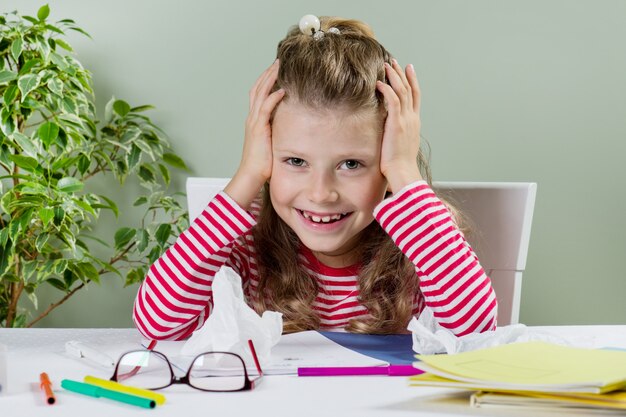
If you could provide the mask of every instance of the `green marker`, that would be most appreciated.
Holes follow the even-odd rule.
[[[129,404],[146,408],[153,408],[156,406],[156,402],[150,399],[106,389],[93,385],[71,380],[65,379],[61,381],[61,386],[66,390],[98,398],[98,397],[102,397]]]

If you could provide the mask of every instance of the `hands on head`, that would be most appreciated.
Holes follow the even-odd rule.
[[[394,58],[391,65],[385,62],[385,69],[389,85],[378,80],[377,88],[383,96],[388,113],[385,122],[381,150],[380,171],[387,179],[390,191],[394,193],[409,184],[422,178],[416,161],[420,146],[420,93],[416,75],[412,65],[407,66],[404,71]],[[278,75],[279,61],[277,60],[263,72],[249,92],[249,113],[246,120],[244,144],[241,161],[238,169],[225,190],[240,206],[248,209],[263,185],[271,176],[273,160],[272,151],[272,129],[270,121],[272,113],[283,98],[285,93],[283,89],[272,92]]]
[[[225,190],[229,196],[235,200],[240,206],[247,209],[257,196],[261,188],[271,175],[273,159],[272,154],[271,128],[270,119],[273,111],[284,96],[285,91],[281,89],[271,92],[278,75],[279,63],[277,59],[272,65],[263,72],[249,92],[249,112],[245,125],[245,133],[244,144],[241,161],[237,171]]]
[[[417,163],[417,158],[420,146],[420,92],[416,74],[412,65],[407,65],[405,72],[394,58],[391,65],[385,62],[385,71],[390,84],[377,81],[377,89],[383,94],[388,112],[385,122],[381,152],[380,170],[388,181],[390,190],[394,193],[414,181],[421,179],[421,175]]]

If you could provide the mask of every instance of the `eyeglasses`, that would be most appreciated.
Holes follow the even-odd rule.
[[[214,392],[229,392],[251,390],[259,384],[263,375],[252,341],[248,342],[258,373],[257,377],[250,379],[243,359],[238,354],[227,352],[206,352],[195,356],[184,377],[176,377],[170,362],[164,354],[153,350],[140,350],[124,353],[117,362],[111,381],[125,384],[140,388],[155,390],[165,388],[174,384],[186,384],[198,390]]]

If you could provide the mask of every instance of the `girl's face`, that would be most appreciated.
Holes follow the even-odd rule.
[[[386,178],[380,173],[380,154],[382,135],[382,123],[375,114],[354,115],[345,111],[313,111],[297,103],[282,102],[276,110],[272,130],[273,167],[270,182],[270,198],[277,213],[295,232],[304,245],[310,249],[321,262],[334,267],[347,266],[356,262],[355,255],[361,232],[374,220],[373,209],[384,197],[387,186]]]

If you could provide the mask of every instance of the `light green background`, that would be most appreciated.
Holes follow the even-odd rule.
[[[381,42],[404,64],[414,63],[423,93],[423,135],[431,143],[433,172],[436,180],[509,181],[536,181],[539,185],[527,267],[523,284],[521,321],[529,325],[626,323],[626,282],[624,263],[626,248],[626,1],[529,0],[525,1],[476,0],[386,1],[291,1],[109,0],[105,1],[51,0],[52,19],[74,18],[94,39],[70,38],[82,63],[93,73],[100,111],[112,93],[134,105],[149,103],[158,106],[151,116],[169,135],[176,151],[188,162],[194,176],[231,176],[239,163],[248,92],[258,75],[273,61],[276,44],[304,13],[358,18],[371,24]],[[99,287],[92,284],[41,323],[44,327],[124,327],[132,325],[130,315],[136,288],[125,288],[112,276]],[[41,2],[29,0],[1,0],[2,11],[18,9],[24,14],[35,14]],[[110,236],[113,220],[104,218],[101,234]],[[57,294],[49,290],[40,300],[43,306],[54,300]],[[183,191],[184,175],[177,176],[173,188]],[[118,202],[132,201],[132,195],[119,193]]]

